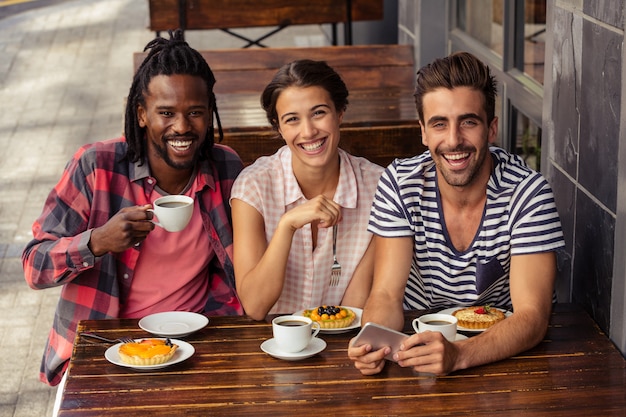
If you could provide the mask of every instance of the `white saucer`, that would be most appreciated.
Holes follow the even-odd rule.
[[[457,341],[464,340],[468,338],[467,336],[459,333],[458,334],[457,332],[456,337],[454,341],[456,342]]]
[[[207,317],[201,314],[190,312],[178,312],[165,312],[149,315],[141,319],[138,324],[140,328],[155,335],[166,337],[183,337],[203,328],[208,324],[209,320]]]
[[[136,365],[128,364],[122,361],[119,355],[119,348],[124,343],[119,343],[108,348],[105,352],[105,358],[110,362],[116,365],[135,369],[145,371],[160,369],[179,363],[187,359],[193,355],[195,351],[194,347],[188,343],[180,340],[170,339],[172,343],[178,345],[178,347],[172,358],[163,364],[153,365]],[[137,343],[144,339],[136,339]]]
[[[315,337],[305,349],[299,352],[291,353],[280,351],[277,346],[274,338],[264,341],[260,346],[263,351],[273,357],[280,359],[293,361],[305,359],[315,355],[326,348],[326,342],[319,338]]]
[[[356,316],[355,320],[351,324],[351,325],[343,328],[331,329],[320,329],[320,333],[330,334],[334,334],[347,332],[354,329],[360,328],[361,324],[362,309],[359,308],[342,306],[342,307],[347,308],[353,311]],[[304,310],[299,311],[292,314],[295,315],[304,316]]]
[[[467,332],[479,333],[484,331],[487,329],[472,329],[464,327],[460,325],[457,325],[457,330]],[[445,314],[452,315],[453,312],[459,309],[465,307],[455,307],[451,308],[445,309],[437,313],[441,314]],[[513,314],[509,311],[501,309],[497,309],[505,313],[505,317],[509,317]]]

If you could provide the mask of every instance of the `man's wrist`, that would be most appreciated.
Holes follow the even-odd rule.
[[[87,245],[88,248],[96,258],[97,257],[104,255],[107,251],[103,251],[97,244],[98,230],[97,228],[92,230],[89,241]],[[95,235],[96,239],[93,239]]]

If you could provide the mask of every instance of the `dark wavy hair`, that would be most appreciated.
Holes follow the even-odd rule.
[[[146,153],[145,134],[145,128],[140,127],[137,114],[138,105],[145,106],[145,95],[148,91],[148,87],[152,78],[159,75],[189,75],[201,77],[206,84],[209,101],[208,106],[217,123],[220,143],[223,138],[223,133],[217,108],[215,95],[213,90],[216,80],[208,64],[199,52],[191,47],[184,40],[182,30],[169,31],[169,39],[158,37],[148,43],[144,49],[150,51],[135,73],[129,93],[125,113],[125,135],[128,146],[126,157],[132,162],[143,161]],[[214,128],[212,122],[207,132],[207,137],[200,150],[200,159],[209,159],[214,142]]]
[[[281,67],[270,82],[265,88],[261,96],[261,104],[266,113],[267,118],[270,124],[277,130],[279,125],[276,109],[276,103],[281,93],[286,89],[293,86],[298,87],[307,87],[318,86],[323,88],[328,91],[334,104],[336,110],[339,112],[345,111],[348,104],[348,98],[349,92],[344,82],[337,72],[324,61],[302,60],[296,60]]]
[[[424,124],[423,105],[423,98],[425,94],[442,87],[448,89],[459,87],[468,87],[482,92],[484,96],[484,106],[487,117],[487,122],[491,123],[495,116],[495,100],[497,92],[496,81],[488,66],[473,55],[467,52],[457,52],[444,58],[438,59],[420,69],[417,73],[417,78],[414,96],[419,119]]]

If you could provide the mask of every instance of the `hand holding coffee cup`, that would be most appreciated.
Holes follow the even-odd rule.
[[[311,341],[319,332],[320,328],[320,324],[311,320],[310,318],[302,316],[290,315],[286,316],[280,316],[273,319],[272,324],[273,335],[277,345],[281,351],[289,353],[294,353],[302,351],[309,345]]]
[[[189,222],[193,214],[194,200],[190,197],[183,195],[172,195],[163,197],[154,200],[153,208],[148,210],[152,212],[156,218],[151,221],[155,224],[170,232],[177,232],[183,230]]]
[[[428,331],[433,331],[441,333],[448,341],[453,342],[456,340],[457,330],[457,318],[451,315],[445,314],[426,314],[413,320],[412,326],[417,333]]]

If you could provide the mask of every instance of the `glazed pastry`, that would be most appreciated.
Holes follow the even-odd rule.
[[[119,355],[122,361],[128,364],[143,366],[163,364],[172,358],[179,345],[174,344],[168,339],[145,339],[141,341],[133,343],[126,343],[120,346],[119,351]]]

